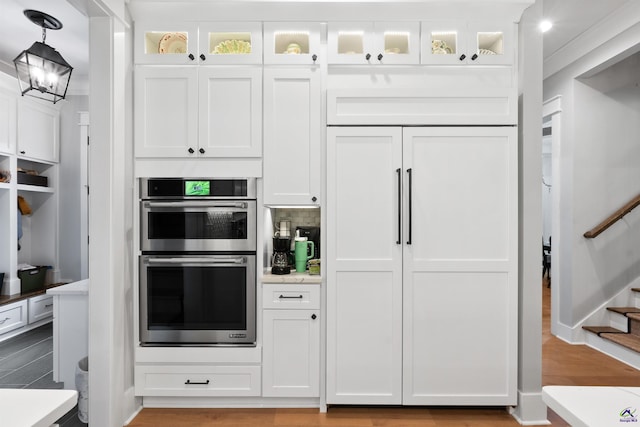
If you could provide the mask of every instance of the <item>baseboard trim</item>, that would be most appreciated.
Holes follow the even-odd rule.
[[[511,410],[511,415],[522,425],[528,426],[539,425],[550,425],[550,423],[547,419],[547,407],[542,398],[542,392],[532,393],[525,393],[518,390],[518,406]]]

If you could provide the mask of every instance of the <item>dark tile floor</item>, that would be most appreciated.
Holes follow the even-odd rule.
[[[0,388],[52,389],[57,388],[63,388],[63,383],[53,382],[53,351],[52,324],[49,323],[0,343]],[[60,427],[84,427],[88,425],[79,421],[77,414],[77,409],[75,408],[57,421]]]

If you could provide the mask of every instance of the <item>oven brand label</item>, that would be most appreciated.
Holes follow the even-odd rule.
[[[236,334],[229,334],[229,338],[246,338],[246,334],[240,334],[234,333]]]

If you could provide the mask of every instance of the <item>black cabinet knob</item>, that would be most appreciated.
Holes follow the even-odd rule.
[[[201,148],[198,150],[200,154],[204,154],[205,152],[206,151],[202,148]]]
[[[312,314],[311,318],[314,320],[317,318],[316,314]]]
[[[370,60],[371,56],[371,54],[367,53],[365,57],[367,61]]]
[[[377,57],[378,60],[381,61],[383,57],[384,56],[380,53]]]
[[[474,61],[479,57],[477,56],[479,55],[475,54],[470,58]]]
[[[189,153],[192,154],[195,152],[193,148],[190,147],[188,150]]]
[[[315,54],[313,54],[312,57],[313,62],[315,63],[317,59],[317,55]]]
[[[21,154],[23,155],[27,153],[24,151],[20,151],[20,155]]]
[[[206,56],[204,54],[200,54],[200,56],[199,56],[202,61],[205,61],[206,60]]]
[[[462,54],[459,58],[460,61],[464,61],[462,60],[466,59],[466,55],[464,54]]]
[[[194,55],[190,53],[188,56],[189,59],[193,61],[195,58],[195,56]]]
[[[313,196],[311,200],[314,202],[318,201],[317,200],[317,197],[315,196]]]

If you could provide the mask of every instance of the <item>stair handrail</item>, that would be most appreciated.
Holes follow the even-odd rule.
[[[589,231],[585,232],[583,236],[586,238],[594,238],[596,237],[610,227],[615,223],[621,219],[635,208],[640,205],[640,194],[635,197],[603,221]]]

